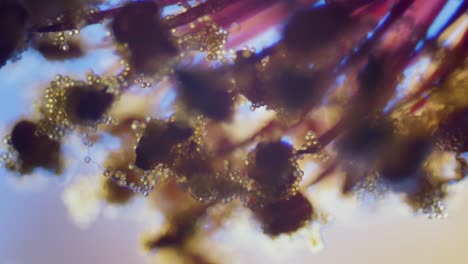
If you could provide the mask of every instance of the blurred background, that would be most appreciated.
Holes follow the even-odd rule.
[[[141,234],[158,228],[163,218],[156,212],[149,212],[144,197],[138,197],[132,205],[119,208],[109,206],[96,199],[96,183],[102,175],[98,164],[104,159],[104,149],[113,147],[114,143],[110,139],[104,143],[104,147],[89,150],[70,139],[72,145],[64,150],[67,154],[67,168],[64,177],[53,176],[43,171],[36,171],[32,176],[20,177],[0,169],[0,264],[56,264],[109,263],[118,264],[173,263],[162,258],[155,252],[143,252],[141,248]],[[329,223],[322,225],[320,232],[325,248],[313,247],[314,241],[303,237],[281,237],[274,241],[265,236],[245,211],[238,212],[226,222],[225,226],[211,237],[205,247],[218,251],[220,263],[343,263],[349,264],[376,263],[389,264],[438,263],[465,264],[468,259],[468,193],[464,182],[455,186],[447,203],[448,218],[430,220],[422,216],[416,216],[396,197],[390,195],[379,201],[361,202],[339,197],[337,189],[324,186],[309,189],[309,195],[318,208],[329,217]],[[119,60],[113,53],[112,46],[98,46],[107,35],[102,26],[92,26],[81,32],[90,50],[85,57],[62,62],[48,62],[36,51],[29,50],[23,53],[20,61],[10,63],[0,70],[0,135],[5,136],[17,119],[35,115],[35,108],[43,90],[56,74],[64,74],[83,79],[86,72],[92,69],[96,74],[102,74]],[[247,44],[259,48],[279,37],[273,29]],[[87,165],[82,161],[89,154],[94,162]]]

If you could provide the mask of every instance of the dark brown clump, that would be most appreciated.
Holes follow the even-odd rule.
[[[420,181],[418,177],[423,164],[432,149],[433,143],[430,138],[415,138],[403,137],[394,140],[388,149],[381,154],[379,158],[378,169],[379,173],[383,179],[390,183],[392,188],[393,186],[396,191],[402,191],[406,192],[413,189]]]
[[[276,88],[274,92],[276,93],[275,97],[277,97],[281,104],[287,109],[302,109],[307,106],[312,104],[320,95],[318,92],[317,85],[318,79],[314,76],[309,75],[302,73],[293,71],[285,70],[278,73],[277,79],[277,83],[272,85]]]
[[[16,124],[11,134],[11,146],[17,151],[21,167],[20,168],[20,173],[27,173],[38,167],[49,169],[59,174],[61,170],[60,151],[60,142],[54,141],[43,135],[36,135],[36,131],[38,127],[36,124],[30,121],[23,120]]]
[[[349,9],[333,4],[327,4],[327,5],[299,12],[293,16],[286,26],[283,33],[283,40],[287,47],[294,52],[300,53],[304,52],[308,52],[320,47],[330,41],[350,23]]]
[[[104,194],[104,198],[108,203],[113,204],[126,204],[131,198],[135,196],[136,192],[135,192],[129,188],[128,187],[119,185],[117,180],[114,180],[110,178],[109,178],[105,180],[103,188]]]
[[[181,182],[182,189],[188,189],[191,195],[196,199],[200,201],[222,201],[226,202],[231,200],[243,193],[243,186],[237,181],[226,174],[217,174],[212,171],[208,171],[204,172],[196,172],[188,174],[185,181]]]
[[[214,72],[209,72],[194,70],[178,70],[176,73],[177,80],[179,81],[178,90],[182,101],[186,104],[189,109],[192,109],[202,114],[207,117],[218,121],[222,121],[227,119],[231,116],[233,105],[232,97],[225,82],[219,80]]]
[[[201,199],[204,194],[208,195],[211,191],[215,192],[217,190],[208,190],[205,188],[214,182],[209,183],[207,182],[214,180],[215,174],[212,158],[203,152],[197,152],[198,145],[192,142],[184,149],[184,152],[176,157],[172,168],[174,172],[176,172],[181,182],[180,186],[185,190],[190,190],[193,196]]]
[[[99,121],[110,107],[114,101],[114,95],[107,92],[105,88],[101,89],[97,89],[94,87],[85,85],[83,86],[76,86],[72,87],[67,90],[66,99],[67,104],[66,107],[66,112],[69,119],[76,124],[82,124]]]
[[[381,59],[379,59],[372,55],[370,55],[367,62],[364,66],[360,71],[358,75],[359,90],[358,92],[362,98],[368,101],[372,100],[379,91],[379,87],[384,80],[385,72],[384,61]]]
[[[184,153],[175,160],[174,167],[174,171],[181,175],[188,177],[194,174],[209,174],[213,173],[213,168],[209,158],[204,154],[195,152],[194,148],[198,147],[194,144],[190,144],[192,145],[187,149],[187,153]]]
[[[111,204],[123,205],[130,201],[130,200],[138,193],[127,186],[142,186],[141,177],[137,171],[128,166],[134,158],[131,147],[130,145],[125,145],[123,149],[120,151],[113,152],[109,154],[106,160],[105,166],[107,169],[105,173],[106,177],[103,183],[103,187],[102,198]]]
[[[27,11],[20,4],[15,1],[2,1],[0,4],[0,65],[1,68],[6,62],[13,54],[16,49],[17,49],[20,42],[23,37],[27,20],[29,16]]]
[[[122,9],[115,17],[112,24],[112,30],[117,41],[128,44],[129,49],[131,53],[130,61],[132,66],[137,72],[150,74],[154,73],[157,66],[163,64],[167,58],[177,55],[178,49],[171,40],[171,35],[169,29],[161,22],[159,5],[152,1],[139,1],[126,4]]]
[[[71,14],[94,7],[98,4],[104,1],[100,0],[65,0],[67,1],[59,0],[43,0],[39,1],[35,0],[21,0],[18,2],[22,2],[31,15],[34,21],[32,22],[44,23],[44,19],[53,19],[60,15],[67,14],[65,15]],[[13,0],[17,2],[19,0]]]
[[[376,157],[380,154],[393,138],[393,127],[389,120],[377,120],[366,118],[352,125],[340,139],[337,144],[339,152],[347,159],[366,162],[366,163],[375,161]]]
[[[56,61],[60,61],[69,59],[73,59],[82,57],[85,53],[79,42],[75,41],[71,41],[67,42],[68,48],[67,50],[63,50],[58,47],[52,43],[48,41],[35,40],[33,44],[36,50],[40,52],[42,56],[49,60]]]
[[[291,233],[296,231],[312,219],[313,213],[313,207],[307,198],[302,193],[298,193],[288,199],[277,200],[267,203],[262,207],[254,209],[254,213],[256,217],[260,222],[263,229],[264,233],[271,236],[275,236],[286,233]]]
[[[274,196],[282,194],[291,188],[298,178],[294,175],[295,169],[291,160],[293,157],[293,147],[287,143],[280,141],[276,141],[272,142],[259,143],[254,151],[255,158],[249,162],[247,170],[248,177],[254,180],[259,186],[261,190]]]
[[[446,150],[458,152],[462,153],[468,151],[468,109],[465,109],[452,113],[446,121],[442,123],[437,134],[438,148],[442,150]]]
[[[178,184],[184,191],[188,191],[197,201],[222,201],[226,202],[231,200],[243,192],[243,187],[235,175],[230,175],[230,171],[225,171],[223,162],[210,155],[193,142],[190,142],[184,149],[182,153],[175,160],[174,164],[171,168],[178,176]]]
[[[139,186],[141,184],[139,175],[135,171],[128,168],[128,163],[126,158],[122,159],[125,154],[124,153],[114,154],[119,156],[115,158],[111,155],[110,158],[114,158],[111,162],[116,162],[115,166],[115,170],[104,182],[103,190],[104,198],[108,203],[113,204],[118,204],[123,205],[130,201],[136,194],[136,192],[128,187],[126,187],[132,184]],[[126,185],[125,186],[118,184],[121,180],[121,176],[116,174],[126,175],[125,176]]]
[[[143,170],[151,170],[158,164],[163,164],[170,165],[174,160],[176,156],[172,153],[174,146],[190,138],[194,132],[192,128],[185,124],[180,122],[171,122],[167,123],[159,120],[152,120],[147,126],[143,135],[140,139],[136,147],[136,156],[135,165]]]

